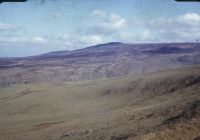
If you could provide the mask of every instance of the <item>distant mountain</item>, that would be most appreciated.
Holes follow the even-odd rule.
[[[126,44],[118,42],[112,42],[110,43],[97,45],[89,47],[82,49],[71,51],[60,51],[52,52],[36,56],[20,58],[0,59],[0,86],[11,84],[21,83],[38,82],[56,82],[73,81],[93,79],[109,77],[117,77],[131,74],[132,75],[140,75],[154,72],[168,69],[172,69],[189,65],[198,64],[200,63],[200,43],[180,43],[146,44]]]
[[[31,57],[33,58],[37,57],[44,58],[42,57],[46,58],[44,57],[50,57],[63,56],[67,55],[71,52],[67,51],[54,51],[52,52],[46,53],[36,56]]]

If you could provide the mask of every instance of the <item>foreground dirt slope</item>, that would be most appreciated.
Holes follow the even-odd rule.
[[[200,124],[199,120],[200,114],[200,66],[196,66],[154,73],[141,77],[134,77],[130,76],[122,78],[105,79],[77,82],[70,82],[59,84],[42,83],[22,84],[18,84],[7,87],[1,88],[0,93],[0,140],[34,140],[38,139],[43,140],[76,140],[80,139],[89,140],[136,140],[151,140],[155,139],[164,140],[172,140],[176,139],[191,140],[200,136]]]

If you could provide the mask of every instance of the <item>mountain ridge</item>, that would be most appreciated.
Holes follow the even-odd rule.
[[[200,64],[200,43],[179,43],[145,44],[126,44],[118,42],[112,42],[105,44],[101,44],[77,50],[71,51],[63,51],[51,52],[46,54],[29,57],[16,58],[4,59],[0,59],[0,85],[14,84],[18,83],[41,82],[56,82],[77,81],[94,79],[116,77],[127,75],[141,75],[164,70],[168,69],[172,69],[195,64]]]

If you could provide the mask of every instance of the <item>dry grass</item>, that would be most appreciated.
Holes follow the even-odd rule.
[[[169,128],[167,128],[161,131],[149,133],[149,134],[142,136],[139,137],[141,138],[134,138],[134,140],[193,140],[198,137],[200,137],[200,119],[198,118],[196,118],[186,123],[181,123]]]
[[[61,136],[63,140],[74,140],[78,139],[93,140],[97,139],[100,140],[117,140],[119,139],[124,140],[138,135],[142,135],[154,129],[158,129],[160,125],[163,125],[163,121],[172,116],[178,114],[186,103],[194,100],[200,100],[199,92],[200,90],[199,81],[198,77],[200,77],[200,67],[191,67],[189,68],[185,68],[157,73],[144,77],[128,77],[96,80],[77,82],[70,82],[59,84],[40,83],[30,84],[20,84],[0,89],[0,140],[18,140],[33,140],[37,139],[46,140],[59,140]],[[170,131],[165,134],[164,131],[159,133],[153,133],[146,136],[150,139],[155,134],[158,139],[164,136],[168,137],[172,136],[174,131]],[[62,137],[66,132],[70,132],[70,136],[64,137]],[[192,128],[190,133],[196,132],[196,126],[195,129]],[[38,131],[35,126],[40,126]],[[176,129],[181,133],[183,132],[177,128]],[[190,129],[183,130],[189,132]]]

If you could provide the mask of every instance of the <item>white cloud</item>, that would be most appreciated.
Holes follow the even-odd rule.
[[[0,31],[2,31],[9,30],[13,28],[13,25],[2,23],[0,23]]]
[[[200,15],[196,13],[186,13],[186,14],[178,16],[179,17],[171,18],[159,18],[151,20],[149,26],[155,29],[157,28],[170,29],[171,29],[179,27],[179,29],[185,27],[183,28],[188,27],[188,28],[193,27],[200,27]]]
[[[105,11],[96,10],[91,13],[95,16],[91,18],[92,23],[88,28],[84,28],[88,31],[80,33],[76,35],[72,34],[68,34],[58,35],[55,37],[52,36],[47,38],[47,37],[38,36],[32,37],[10,36],[11,37],[6,36],[0,37],[0,44],[2,45],[7,44],[7,46],[22,46],[20,45],[27,46],[41,46],[39,45],[55,47],[57,49],[65,49],[72,50],[103,43],[115,41],[126,42],[130,42],[128,43],[135,42],[139,43],[148,42],[166,42],[189,41],[193,41],[200,37],[200,14],[194,13],[187,13],[176,17],[166,18],[156,18],[149,21],[141,20],[135,21],[137,24],[131,23],[126,19],[116,14],[112,13],[112,14],[104,12]],[[0,30],[8,30],[14,26],[4,24],[0,24]],[[139,23],[143,24],[138,24]]]
[[[122,17],[118,15],[113,13],[111,14],[107,13],[103,11],[96,10],[91,13],[94,15],[96,15],[93,20],[94,24],[93,24],[87,29],[89,33],[94,34],[106,34],[106,35],[115,33],[119,31],[120,30],[125,29],[123,28],[127,27],[127,23],[126,19],[125,19]]]
[[[134,32],[122,32],[118,34],[116,34],[115,39],[117,39],[116,41],[131,43],[135,42],[139,43],[139,42],[143,43],[144,42],[151,42],[155,40],[153,36],[153,33],[151,31],[147,30],[140,30],[142,31]]]
[[[12,45],[10,46],[17,45],[43,45],[47,43],[47,40],[42,37],[36,36],[37,37],[28,38],[16,36],[12,36],[10,37],[0,37],[0,43],[3,44]]]
[[[200,37],[200,14],[194,13],[187,13],[183,15],[182,15],[172,18],[162,18],[154,19],[148,23],[146,25],[147,28],[156,35],[157,40],[171,40],[171,42],[176,41],[194,41],[198,38]]]
[[[106,16],[106,12],[99,10],[94,10],[92,13],[92,15],[97,16],[102,16],[100,17]]]
[[[102,43],[102,38],[101,37],[96,35],[91,35],[93,36],[87,36],[80,38],[81,43],[89,45],[93,45],[97,44]]]
[[[144,41],[149,41],[153,40],[153,38],[152,33],[148,30],[146,30],[139,33],[139,40]]]
[[[42,37],[37,37],[39,36],[32,38],[30,42],[34,44],[46,44],[47,42],[47,40]]]
[[[200,26],[200,15],[196,13],[187,13],[187,14],[179,16],[177,20],[177,21],[181,23],[190,25],[195,26]]]
[[[28,41],[26,38],[18,37],[9,37],[7,38],[2,38],[1,40],[5,42],[12,43],[24,43]]]
[[[56,45],[56,48],[61,49],[59,48],[70,50],[80,49],[81,48],[90,46],[102,43],[103,41],[102,37],[98,35],[80,35],[76,36],[67,34],[63,34],[53,38],[51,38],[48,40],[48,44],[51,44],[52,47],[55,47]]]
[[[101,35],[107,40],[112,41],[133,42],[167,42],[188,41],[192,41],[199,37],[200,35],[200,26],[199,19],[200,15],[199,15],[195,13],[188,13],[186,14],[171,18],[157,18],[150,21],[145,21],[143,20],[139,21],[135,21],[143,24],[133,24],[135,23],[130,24],[127,20],[115,14],[107,14],[105,17],[101,18],[100,22],[98,22],[96,26],[95,25],[90,33],[92,34],[96,34]]]
[[[108,28],[112,28],[119,29],[123,28],[127,26],[126,20],[118,15],[114,14],[112,14],[108,17],[107,21],[103,22],[102,25],[105,25],[106,29],[108,26]]]

